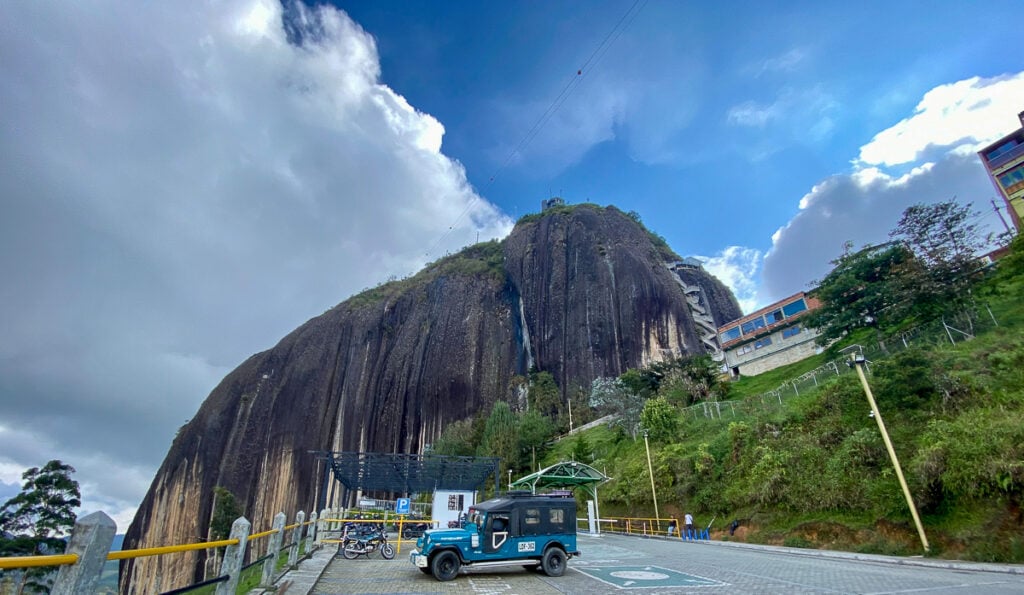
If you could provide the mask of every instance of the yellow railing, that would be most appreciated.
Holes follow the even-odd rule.
[[[60,555],[28,556],[8,557],[0,558],[0,569],[7,569],[50,566],[56,566],[70,564],[74,564],[78,562],[78,556],[74,554]]]
[[[150,556],[223,547],[240,544],[240,540],[236,538],[223,540],[124,550],[110,552],[105,556],[108,561],[124,560]],[[0,557],[0,570],[52,566],[73,565],[79,563],[79,556],[75,554],[60,554],[58,555],[26,556]],[[280,529],[273,529],[249,535],[246,540],[247,544],[257,539],[278,533],[317,523],[319,520],[310,520],[299,523],[294,523]]]
[[[128,559],[179,552],[206,549],[231,545],[237,545],[239,542],[238,538],[218,541],[155,547],[130,550],[123,550],[108,553],[107,560],[117,560]]]
[[[669,534],[668,527],[673,517],[604,517],[599,520],[602,524],[600,530],[631,535],[663,536],[684,539],[709,539],[708,529],[695,527],[688,535],[684,526],[677,518],[674,530]],[[577,524],[586,523],[588,519],[578,519]]]

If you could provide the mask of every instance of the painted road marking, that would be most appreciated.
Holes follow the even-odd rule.
[[[581,567],[576,566],[575,570],[600,581],[620,589],[652,588],[715,587],[728,586],[727,583],[656,566],[629,566],[597,567],[593,566]]]

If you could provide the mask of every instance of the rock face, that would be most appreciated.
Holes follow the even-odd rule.
[[[634,220],[615,208],[578,204],[523,218],[506,240],[477,245],[435,263],[410,279],[390,283],[357,295],[299,327],[271,349],[250,357],[219,384],[175,439],[125,538],[124,549],[193,542],[206,538],[215,486],[224,486],[236,495],[255,531],[266,530],[274,514],[284,510],[291,522],[297,510],[314,511],[325,471],[309,450],[416,453],[437,439],[446,424],[489,409],[496,400],[513,400],[513,376],[526,375],[531,367],[552,373],[565,398],[597,377],[610,376],[656,361],[704,351],[682,292],[666,263],[679,258]],[[122,592],[151,593],[179,587],[202,579],[205,552],[191,552],[137,559],[122,565]],[[697,268],[686,273],[685,283],[701,285],[719,324],[742,315],[732,292],[712,276]]]

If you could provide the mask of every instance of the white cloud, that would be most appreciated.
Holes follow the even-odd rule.
[[[799,213],[772,235],[772,247],[765,256],[761,292],[766,300],[776,300],[804,288],[827,273],[847,240],[858,246],[885,241],[905,208],[918,203],[927,204],[955,199],[979,209],[982,232],[1004,230],[996,215],[986,205],[994,190],[975,153],[980,147],[1020,127],[1017,114],[1022,108],[1020,101],[1024,94],[1024,72],[990,79],[976,77],[934,88],[923,95],[912,116],[878,134],[861,148],[850,172],[834,175],[818,183],[799,200]],[[886,169],[894,166],[902,166],[897,174]]]
[[[916,161],[929,147],[948,147],[968,141],[975,151],[1019,126],[1017,115],[1024,107],[1024,72],[993,78],[976,77],[937,87],[926,93],[914,110],[914,114],[878,134],[868,143],[861,148],[858,160],[859,166],[868,165],[892,166]]]
[[[732,290],[744,312],[749,313],[761,306],[757,293],[758,282],[757,278],[763,255],[760,250],[738,246],[730,246],[713,256],[698,256],[694,257],[702,261],[704,269],[716,277]]]
[[[781,54],[767,59],[766,59],[752,69],[747,69],[753,71],[756,78],[766,74],[785,73],[789,73],[793,71],[807,59],[808,55],[807,51],[801,48],[793,48]]]
[[[773,236],[772,247],[765,257],[760,295],[769,302],[808,288],[810,283],[825,276],[831,267],[830,262],[841,254],[844,242],[852,241],[856,247],[885,241],[905,208],[918,203],[934,203],[956,198],[963,203],[970,202],[985,215],[980,222],[985,229],[1002,231],[992,226],[998,223],[990,209],[986,208],[991,185],[976,156],[950,155],[936,163],[923,165],[896,179],[878,170],[861,170],[853,174],[834,176],[820,183],[801,200],[802,210]]]
[[[227,2],[178,4],[115,2],[101,10],[79,4],[37,2],[4,4],[0,18],[0,54],[5,56],[0,88],[0,195],[5,216],[0,219],[0,328],[0,415],[6,429],[0,433],[0,479],[55,457],[77,467],[85,504],[127,522],[175,434],[228,369],[359,289],[418,270],[426,261],[471,242],[506,235],[512,222],[471,189],[461,165],[440,152],[445,127],[382,84],[374,39],[339,10],[290,4],[287,15],[275,0],[236,0]]]
[[[769,121],[778,117],[778,104],[768,105],[761,105],[752,101],[748,101],[729,108],[727,115],[728,123],[746,126],[761,127],[765,126]]]
[[[785,88],[779,92],[774,100],[769,104],[749,100],[730,107],[726,114],[726,122],[733,125],[761,128],[774,127],[776,133],[781,132],[782,136],[777,136],[774,142],[778,143],[780,138],[787,138],[804,142],[809,141],[820,141],[829,137],[835,128],[835,123],[832,116],[839,110],[839,104],[829,91],[819,85],[804,89]]]

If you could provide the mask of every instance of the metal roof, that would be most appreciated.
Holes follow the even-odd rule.
[[[573,489],[582,486],[592,493],[594,488],[601,483],[611,479],[594,468],[581,462],[571,461],[561,462],[512,482],[511,488],[528,488],[535,494],[537,489],[552,488],[552,489],[565,488]]]
[[[328,459],[334,478],[349,489],[369,491],[376,490],[403,493],[431,492],[437,490],[460,490],[471,491],[480,489],[487,478],[497,473],[499,458],[390,453],[338,452],[317,453]]]

